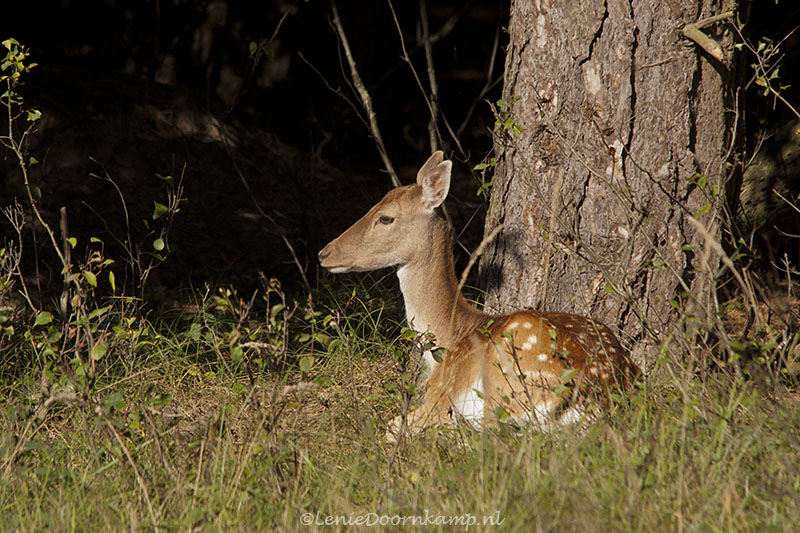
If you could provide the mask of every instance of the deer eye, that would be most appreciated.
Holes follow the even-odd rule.
[[[378,222],[379,222],[384,225],[388,225],[393,223],[395,219],[394,217],[384,215],[379,217]]]

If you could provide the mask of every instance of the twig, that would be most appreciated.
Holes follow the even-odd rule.
[[[484,96],[496,85],[503,79],[502,75],[492,81],[499,45],[499,31],[500,27],[498,23],[495,34],[492,51],[488,68],[486,82],[477,97],[472,103],[465,116],[461,124],[456,131],[459,137],[463,134],[471,118],[478,103],[483,101]]]
[[[146,485],[127,447],[120,437],[119,433],[103,411],[102,407],[98,405],[95,408],[95,412],[104,422],[114,436],[132,468],[145,500],[153,527],[157,532],[159,528]]]
[[[347,39],[341,21],[335,1],[331,0],[331,4],[335,27],[343,48],[350,69],[353,82],[367,114],[370,132],[375,142],[386,169],[394,186],[399,187],[401,183],[391,163],[378,127],[376,116],[372,106],[371,98],[360,77]]]
[[[351,106],[354,111],[356,116],[364,123],[365,127],[369,128],[368,121],[362,116],[360,111],[356,104],[339,88],[334,88],[320,71],[299,51],[298,55],[301,59],[304,62],[317,74],[329,90],[341,98]]]
[[[777,196],[786,203],[793,209],[799,213],[800,213],[800,208],[791,201],[786,198],[782,195],[775,189],[773,187],[772,192]]]
[[[304,270],[291,243],[286,236],[284,232],[278,224],[277,221],[262,209],[251,189],[248,181],[235,159],[232,159],[233,166],[240,178],[252,200],[255,207],[262,216],[275,227],[279,235],[292,256],[293,260],[297,267],[306,290],[310,293],[312,290]]]
[[[403,53],[402,60],[408,65],[417,84],[429,109],[432,119],[431,123],[436,132],[436,137],[438,137],[438,128],[436,124],[437,117],[440,115],[459,152],[464,159],[468,159],[465,151],[462,146],[458,137],[444,114],[439,112],[435,99],[438,99],[438,91],[436,87],[435,77],[431,78],[431,88],[433,95],[429,97],[411,61],[410,56],[407,50],[399,22],[391,0],[387,0],[390,9],[397,29],[401,47]],[[429,59],[428,70],[429,76],[433,75],[432,54]],[[428,49],[433,40],[430,36],[425,40],[428,44],[426,48],[426,59],[428,56]]]
[[[681,32],[683,36],[693,41],[718,61],[722,62],[724,58],[724,53],[721,47],[717,41],[706,35],[701,29],[714,23],[734,17],[734,13],[731,11],[710,17],[702,19],[686,25],[682,28]]]
[[[31,300],[27,285],[21,271],[20,265],[23,252],[23,245],[22,228],[25,224],[24,217],[24,211],[15,197],[13,209],[11,206],[2,208],[2,213],[9,221],[17,234],[18,242],[18,246],[13,263],[14,267],[8,271],[16,275],[22,288],[21,293],[32,311],[37,312],[38,310]]]
[[[780,63],[780,58],[774,63],[772,67],[765,65],[765,61],[768,61],[776,53],[779,46],[796,31],[796,28],[791,32],[782,40],[778,44],[766,57],[762,57],[758,50],[754,49],[750,42],[744,36],[738,26],[732,25],[745,47],[755,56],[757,63],[757,67],[753,79],[755,79],[757,84],[762,85],[757,80],[763,81],[763,86],[767,89],[778,99],[787,106],[794,115],[800,118],[800,112],[773,87],[770,81],[770,74],[773,70],[774,66]]]
[[[68,221],[66,207],[62,206],[60,209],[60,226],[64,256],[68,265],[71,264],[71,246],[69,242],[69,238]],[[60,297],[60,309],[62,318],[66,318],[68,309],[69,291],[71,277],[66,270],[64,273],[64,283],[62,293]],[[67,324],[66,319],[64,324]]]
[[[468,263],[462,272],[459,282],[456,294],[460,294],[462,289],[466,282],[466,280],[471,269],[483,253],[486,246],[491,243],[503,228],[505,224],[501,223],[492,229],[490,233],[484,237],[478,246],[470,256]],[[452,322],[456,307],[454,304],[451,309],[450,321]]]
[[[432,52],[426,4],[426,0],[420,0],[419,3],[423,42],[424,46],[427,68],[428,79],[431,93],[429,102],[431,114],[431,119],[428,126],[430,147],[431,153],[438,149],[438,130],[437,123],[439,107],[438,104],[438,86],[436,80]]]
[[[460,19],[468,10],[474,0],[469,0],[461,5],[458,11],[452,15],[448,19],[437,32],[430,35],[430,43],[434,45],[443,38],[451,33]],[[385,71],[379,79],[372,86],[373,89],[383,84],[387,79],[391,77],[394,73],[405,62],[401,57],[401,61],[393,65]],[[413,57],[424,47],[422,43],[417,43],[409,52],[409,56]]]
[[[756,314],[759,314],[757,305],[754,297],[752,288],[746,283],[730,258],[722,248],[721,244],[717,241],[706,227],[699,221],[691,215],[687,215],[688,220],[692,223],[708,245],[718,254],[721,260],[730,271],[737,281],[750,302],[751,307]],[[759,315],[759,321],[762,321]]]

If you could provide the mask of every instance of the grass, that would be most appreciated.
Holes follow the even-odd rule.
[[[661,364],[671,368],[635,389],[603,419],[585,429],[573,428],[550,434],[499,428],[477,432],[463,427],[434,429],[396,446],[385,442],[384,431],[414,380],[414,348],[391,319],[400,317],[397,308],[356,288],[343,297],[329,296],[329,307],[282,309],[289,343],[280,348],[281,328],[269,328],[268,311],[246,310],[231,290],[203,297],[168,322],[138,318],[128,335],[119,335],[96,370],[96,381],[88,386],[53,367],[54,381],[44,386],[42,361],[28,343],[13,346],[33,358],[26,371],[3,374],[0,463],[0,512],[5,530],[203,530],[235,531],[352,529],[358,520],[384,522],[383,529],[407,529],[415,518],[438,530],[635,531],[783,531],[800,522],[800,414],[796,397],[726,373],[708,373],[702,381],[668,356]],[[236,363],[233,336],[246,347]],[[122,315],[107,319],[121,325]]]

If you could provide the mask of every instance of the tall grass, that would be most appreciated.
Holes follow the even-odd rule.
[[[5,530],[293,530],[350,529],[360,520],[399,529],[416,521],[438,529],[712,531],[785,530],[800,522],[800,411],[790,390],[777,397],[774,390],[735,373],[711,372],[701,380],[670,356],[659,362],[673,378],[641,383],[604,418],[585,428],[570,428],[550,435],[512,428],[439,428],[392,446],[384,438],[386,424],[400,409],[403,393],[415,379],[414,347],[398,326],[388,326],[401,315],[387,292],[370,299],[362,286],[315,305],[317,342],[302,334],[311,330],[310,313],[297,312],[287,325],[293,338],[281,368],[265,366],[259,342],[275,345],[264,325],[269,312],[255,308],[243,321],[233,308],[206,298],[168,323],[139,320],[128,344],[118,343],[102,377],[88,394],[44,394],[35,373],[6,377],[3,386],[0,502]],[[230,344],[217,342],[233,327],[257,333],[237,363],[231,359]],[[301,369],[300,359],[311,356],[314,361]],[[485,516],[500,524],[482,526]]]

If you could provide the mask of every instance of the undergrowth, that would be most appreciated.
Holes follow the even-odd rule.
[[[782,530],[800,519],[800,414],[794,394],[781,395],[732,373],[715,373],[702,380],[669,356],[658,364],[671,366],[674,379],[658,383],[643,382],[601,420],[584,429],[574,428],[550,434],[506,428],[475,431],[464,427],[435,429],[394,446],[384,439],[385,426],[402,404],[402,391],[415,380],[414,345],[398,326],[383,332],[380,327],[399,315],[396,307],[387,314],[380,299],[365,298],[362,286],[341,297],[327,296],[312,305],[324,318],[314,325],[298,313],[286,324],[293,339],[278,369],[260,365],[261,345],[275,343],[265,327],[270,314],[264,306],[242,320],[231,308],[207,298],[169,323],[139,320],[134,333],[121,341],[89,394],[68,393],[53,385],[46,395],[35,372],[3,380],[0,505],[7,530],[110,530],[130,529],[297,530],[311,520],[311,530],[326,528],[326,520],[342,531],[359,520],[393,522],[417,518],[449,530],[444,521],[495,519],[504,530],[638,530],[743,531],[767,528]],[[234,327],[255,331],[237,364],[224,340]]]

